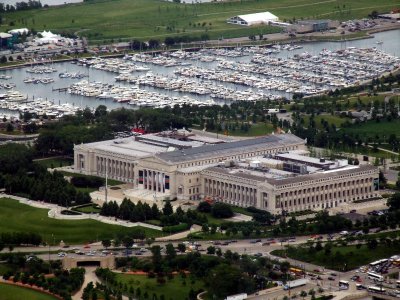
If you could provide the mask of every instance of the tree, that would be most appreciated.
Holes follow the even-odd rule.
[[[367,241],[367,245],[368,249],[373,250],[377,248],[378,244],[377,240],[375,239],[371,239]]]
[[[106,247],[106,249],[111,246],[111,240],[109,239],[104,239],[103,241],[102,239],[102,244],[105,249]]]
[[[390,196],[387,202],[387,204],[390,210],[399,210],[400,208],[400,192],[398,192]]]
[[[6,130],[8,132],[12,132],[14,129],[13,125],[11,123],[7,123]]]
[[[214,246],[209,246],[207,249],[207,254],[212,255],[214,255],[216,250]]]
[[[182,243],[180,243],[177,245],[178,249],[179,252],[184,253],[186,250],[186,245]]]
[[[166,37],[164,41],[164,43],[167,47],[171,46],[175,44],[175,39],[172,37]]]
[[[173,214],[173,209],[170,201],[165,201],[165,204],[163,208],[163,213],[165,216],[169,216]]]
[[[174,247],[173,244],[169,243],[166,246],[166,252],[167,260],[169,261],[173,260],[176,256],[176,252]]]
[[[307,295],[307,292],[303,290],[300,292],[300,296],[304,299]]]
[[[161,271],[162,258],[161,253],[161,249],[159,245],[155,245],[151,247],[151,251],[153,256],[152,255],[152,259],[154,270],[157,273]]]
[[[210,295],[214,295],[218,298],[223,298],[229,295],[235,294],[243,292],[248,294],[254,290],[254,282],[246,274],[241,272],[238,268],[225,264],[221,264],[216,267],[210,270],[210,274],[207,279],[207,282],[209,286],[209,291]]]
[[[202,212],[207,213],[211,212],[212,207],[211,207],[210,203],[207,202],[207,201],[204,201],[200,202],[197,208],[198,211]]]
[[[224,203],[216,203],[212,208],[212,215],[217,218],[229,218],[233,216],[233,212],[230,206]]]

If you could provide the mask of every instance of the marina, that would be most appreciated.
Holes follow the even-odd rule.
[[[102,104],[111,109],[122,107],[161,107],[186,104],[193,105],[229,104],[233,101],[242,100],[246,101],[290,99],[296,94],[309,95],[316,95],[340,88],[355,85],[390,71],[399,66],[398,49],[400,49],[400,29],[376,34],[374,38],[362,40],[338,42],[320,42],[297,44],[276,44],[265,47],[243,47],[239,45],[234,49],[215,48],[196,51],[177,51],[160,53],[142,53],[116,58],[89,58],[71,62],[51,63],[1,71],[0,76],[0,93],[4,101],[30,101],[42,99],[51,103],[68,104],[72,107],[88,107],[92,109]],[[6,105],[0,107],[0,115],[12,113]]]

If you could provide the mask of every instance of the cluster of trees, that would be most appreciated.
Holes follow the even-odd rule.
[[[313,233],[331,233],[343,230],[351,230],[353,225],[351,221],[339,215],[329,216],[329,213],[326,211],[320,211],[315,217],[312,222],[300,221],[297,220],[293,217],[287,221],[283,218],[273,230],[273,234],[276,236],[285,235],[291,235]]]
[[[233,216],[233,212],[231,206],[221,202],[218,202],[212,205],[209,202],[205,201],[204,202],[200,202],[197,208],[198,211],[206,213],[211,213],[213,217],[218,218],[229,218]]]
[[[7,174],[0,177],[0,186],[4,186],[7,193],[13,194],[17,194],[28,197],[29,199],[42,201],[67,207],[74,205],[89,203],[92,200],[87,192],[78,191],[75,187],[64,179],[64,175],[56,171],[52,173],[48,172],[45,168],[37,165],[33,169],[30,174],[21,173],[17,176],[14,174]]]
[[[194,223],[201,224],[208,221],[204,215],[199,214],[195,211],[190,210],[185,213],[179,206],[174,213],[170,200],[166,201],[162,210],[159,210],[156,204],[150,205],[140,201],[136,204],[125,198],[119,206],[114,200],[103,204],[100,214],[106,216],[110,216],[134,222],[142,221],[143,222],[151,220],[160,220],[161,226],[171,226],[180,224],[188,224],[189,226]],[[168,231],[174,231],[171,227]]]
[[[0,251],[6,247],[7,247],[11,250],[16,246],[26,245],[39,246],[42,242],[42,238],[39,234],[35,233],[23,232],[5,232],[0,234]]]
[[[78,175],[74,175],[71,179],[70,183],[71,182],[75,187],[83,187],[98,188],[104,185],[105,181],[104,179],[100,177],[88,176]]]
[[[210,39],[209,35],[205,33],[198,36],[192,36],[186,35],[182,36],[168,37],[165,38],[164,43],[167,47],[172,46],[176,44],[193,42],[198,41],[206,41]]]
[[[26,10],[42,8],[42,5],[40,1],[32,0],[27,1],[29,2],[16,2],[15,5],[0,3],[0,13],[5,12],[11,12],[21,10]]]
[[[34,151],[22,144],[7,144],[0,147],[0,187],[4,187],[7,193],[14,194],[21,194],[28,197],[33,200],[39,200],[64,206],[69,206],[72,204],[82,204],[90,202],[90,197],[87,192],[77,191],[74,186],[66,181],[61,173],[57,172],[50,173],[42,166],[33,163],[32,159],[34,155]]]
[[[251,293],[260,288],[269,286],[269,280],[284,279],[283,272],[287,272],[290,266],[288,263],[279,264],[262,257],[255,259],[246,255],[240,255],[229,250],[224,253],[219,249],[214,253],[217,255],[202,255],[198,252],[194,252],[183,255],[177,255],[177,250],[182,253],[185,251],[185,245],[179,244],[176,250],[172,244],[165,245],[165,256],[161,256],[161,249],[158,245],[151,248],[152,255],[151,260],[138,259],[137,257],[127,258],[121,258],[116,261],[117,265],[126,269],[141,270],[148,272],[148,277],[153,278],[160,285],[168,284],[168,279],[172,279],[175,276],[171,273],[176,271],[184,282],[187,280],[203,282],[209,294],[218,299],[234,294],[245,292]],[[103,282],[107,281],[113,289],[114,294],[123,293],[136,298],[141,299],[145,298],[144,293],[153,292],[146,289],[142,291],[140,287],[120,285],[115,274],[109,270],[100,268],[96,270],[96,275],[101,278]],[[196,295],[199,291],[190,291],[187,299],[195,299]],[[273,271],[273,264],[280,266],[281,271]],[[158,295],[159,299],[164,299],[163,295]],[[189,275],[184,271],[188,271]]]
[[[28,261],[24,255],[20,254],[2,254],[2,260],[6,260],[8,265],[12,266],[14,268],[8,271],[3,275],[3,279],[8,280],[12,277],[13,282],[21,282],[24,284],[34,285],[42,288],[62,297],[63,299],[68,300],[72,299],[71,295],[81,287],[84,281],[85,270],[82,268],[74,268],[68,271],[67,270],[63,270],[60,261],[55,261],[50,264],[32,255]],[[50,270],[54,273],[54,277],[44,277]]]

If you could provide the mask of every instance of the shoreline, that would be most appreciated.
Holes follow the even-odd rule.
[[[257,45],[263,47],[267,47],[277,43],[283,42],[296,43],[331,42],[345,42],[366,39],[375,38],[374,33],[385,32],[395,30],[400,30],[400,23],[386,28],[378,28],[365,31],[365,36],[346,38],[345,34],[343,39],[336,39],[340,37],[340,35],[326,36],[328,38],[319,38],[319,36],[306,36],[296,39],[289,38],[281,39],[269,39],[262,43],[259,44],[254,42],[249,41],[249,43],[242,44],[243,47],[249,47]],[[188,44],[181,50],[190,50],[194,51],[203,48],[213,48],[217,47],[222,48],[229,48],[237,46],[238,42],[230,40],[225,41],[225,43],[221,45],[219,40],[212,40],[207,42],[211,45],[207,45],[207,43],[191,45],[192,44]],[[15,64],[8,66],[0,66],[0,71],[5,70],[11,70],[26,67],[32,65],[40,65],[48,63],[49,61],[44,62],[38,62],[34,63],[30,62],[26,62],[19,64]],[[122,57],[126,54],[136,53],[133,51],[125,51],[124,53],[97,55],[92,55],[102,58],[113,58]],[[51,63],[57,63],[73,61],[85,57],[77,57],[75,58],[63,58],[52,60]],[[161,49],[149,51],[143,51],[143,53],[155,53],[167,51],[175,51],[182,48],[170,48],[169,50]]]

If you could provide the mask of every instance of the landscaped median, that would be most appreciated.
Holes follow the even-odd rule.
[[[400,241],[398,237],[376,239],[372,237],[366,241],[362,240],[354,245],[346,245],[346,241],[331,243],[332,242],[323,243],[319,242],[315,243],[309,243],[298,246],[289,246],[279,250],[275,250],[270,253],[273,255],[293,259],[325,267],[326,268],[341,271],[351,270],[367,264],[373,261],[399,254],[400,245]]]

